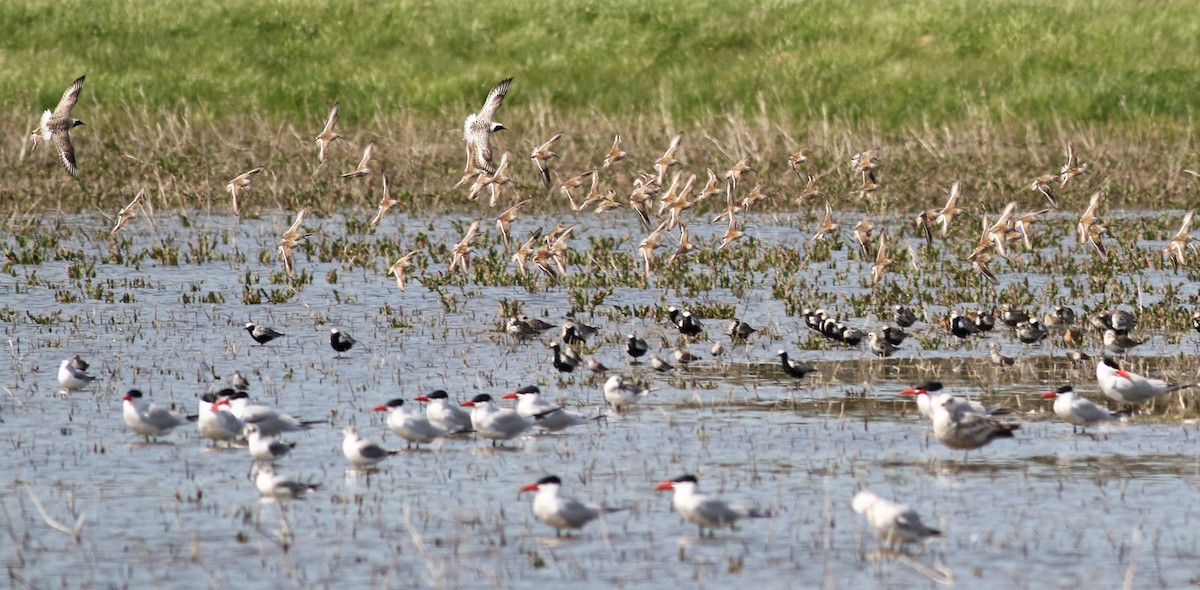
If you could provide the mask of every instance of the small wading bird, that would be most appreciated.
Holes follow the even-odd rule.
[[[231,194],[232,200],[232,206],[235,216],[240,217],[240,195],[242,191],[250,186],[254,176],[261,173],[265,168],[261,166],[252,169],[237,176],[229,182],[226,186],[227,191]]]
[[[463,238],[454,246],[453,251],[454,255],[450,266],[448,272],[454,272],[456,268],[461,268],[464,274],[469,274],[470,255],[473,242],[478,232],[480,223],[477,219],[469,227]]]
[[[136,208],[140,208],[140,201],[145,192],[142,188],[135,196],[133,200],[119,211],[115,225],[110,232],[110,236],[121,230],[127,222],[137,216]]]
[[[281,240],[278,252],[284,264],[287,275],[293,279],[298,278],[293,265],[292,254],[295,247],[306,240],[310,234],[303,232],[303,223],[308,212],[307,207],[298,211],[296,219],[286,232],[281,236]]]
[[[245,324],[244,328],[250,335],[253,340],[261,345],[264,345],[269,342],[285,335],[274,330],[268,327],[255,325],[252,321]]]
[[[699,491],[697,478],[693,475],[687,474],[668,481],[659,482],[655,486],[655,491],[673,491],[672,506],[681,516],[699,527],[700,536],[704,537],[707,528],[709,537],[713,537],[717,528],[736,528],[736,522],[742,518],[755,517],[759,518],[769,516],[758,511],[736,508],[717,498]]]
[[[1079,164],[1078,157],[1072,142],[1068,141],[1066,145],[1066,151],[1067,161],[1063,166],[1060,171],[1059,177],[1060,181],[1060,188],[1065,187],[1071,179],[1078,175],[1087,172],[1087,163]]]
[[[382,196],[379,203],[377,212],[368,225],[371,227],[375,227],[381,222],[384,216],[389,209],[399,204],[398,200],[391,197],[388,178],[386,174],[382,174]]]
[[[63,93],[58,104],[53,111],[49,110],[44,111],[37,126],[30,134],[32,142],[31,153],[43,141],[47,143],[53,142],[60,160],[71,177],[78,177],[78,170],[73,146],[70,137],[70,130],[77,126],[84,126],[83,121],[71,117],[71,112],[77,102],[84,83],[85,76],[79,76]]]
[[[334,141],[342,138],[334,129],[338,120],[340,102],[335,102],[329,114],[325,124],[321,132],[316,136],[315,140],[318,150],[318,159],[319,163],[324,163],[329,148]]]
[[[1189,248],[1190,244],[1195,238],[1190,235],[1195,209],[1190,209],[1186,213],[1183,219],[1179,230],[1162,251],[1164,256],[1170,258],[1174,271],[1178,273],[1179,268],[1186,264],[1186,253]]]
[[[626,350],[627,354],[632,358],[632,363],[638,363],[638,359],[643,356],[648,352],[649,347],[646,341],[636,337],[633,333],[627,334]],[[1200,327],[1197,327],[1197,331],[1200,331]]]
[[[1107,232],[1104,222],[1097,214],[1102,195],[1099,190],[1091,196],[1088,207],[1082,215],[1077,225],[1077,242],[1081,244],[1091,244],[1100,255],[1102,259],[1107,260],[1107,253],[1102,241]]]
[[[613,512],[621,510],[620,508],[607,508],[593,504],[583,502],[560,493],[561,479],[553,474],[521,487],[520,492],[536,492],[532,505],[533,514],[538,520],[554,528],[557,536],[561,536],[564,530],[577,530],[606,512]]]
[[[338,329],[336,326],[330,329],[330,336],[329,341],[331,346],[336,352],[341,353],[349,351],[357,342],[354,338]]]
[[[852,504],[854,511],[864,516],[878,537],[891,549],[898,549],[906,544],[923,542],[928,538],[942,535],[941,531],[926,526],[916,512],[908,506],[882,498],[869,491],[864,490],[859,492],[853,497]]]
[[[777,352],[781,360],[781,364],[786,374],[797,379],[801,379],[810,373],[817,371],[815,367],[789,359],[786,351],[781,349]]]
[[[549,189],[552,185],[549,164],[550,160],[559,156],[553,151],[555,144],[562,138],[563,132],[558,132],[545,142],[532,151],[530,158],[545,188]]]
[[[472,166],[488,173],[492,172],[492,152],[490,144],[490,138],[493,133],[506,129],[503,125],[493,120],[504,99],[512,81],[510,76],[496,84],[489,92],[480,111],[468,116],[464,122],[463,133],[463,138],[467,145],[468,169]]]
[[[628,154],[620,149],[621,138],[621,134],[616,134],[614,140],[611,150],[605,157],[603,161],[603,167],[607,168],[612,164],[624,160],[628,157]]]
[[[373,151],[373,142],[369,142],[364,150],[363,155],[359,163],[355,169],[349,172],[341,174],[341,178],[346,179],[350,179],[368,176],[373,172],[369,166]]]
[[[656,173],[655,179],[655,183],[661,186],[664,181],[667,170],[674,166],[683,164],[675,158],[681,143],[684,133],[680,132],[671,138],[668,148],[661,157],[654,162],[654,169]]]
[[[394,276],[397,288],[401,291],[405,291],[406,287],[406,270],[412,266],[412,259],[420,250],[413,250],[400,258],[389,267],[388,274]]]

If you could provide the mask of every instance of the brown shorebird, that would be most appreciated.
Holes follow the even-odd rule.
[[[490,145],[490,136],[495,132],[506,129],[503,125],[493,120],[504,99],[512,81],[511,76],[499,82],[490,90],[480,111],[470,115],[465,120],[463,130],[463,138],[467,145],[468,161],[474,164],[474,166],[490,173],[493,169],[491,164],[492,158],[492,153]]]
[[[878,187],[876,173],[879,168],[879,156],[880,148],[876,147],[865,151],[854,154],[851,159],[851,166],[854,171],[861,173],[863,182],[864,191],[869,186]]]
[[[318,148],[318,160],[320,164],[325,161],[329,147],[335,141],[342,138],[334,129],[338,120],[339,108],[340,102],[335,102],[328,117],[324,127],[320,134],[316,136],[315,141]]]
[[[1058,209],[1058,203],[1052,187],[1050,183],[1054,182],[1058,177],[1056,174],[1046,174],[1035,178],[1030,189],[1041,192],[1050,204],[1052,208]]]
[[[136,209],[140,207],[140,200],[144,194],[144,189],[141,189],[136,195],[132,201],[118,212],[116,224],[111,231],[110,235],[114,234],[123,228],[126,222],[137,216]]]
[[[242,190],[250,186],[252,177],[262,172],[265,167],[259,166],[236,177],[229,182],[226,187],[232,197],[232,204],[235,215],[240,216],[240,208],[239,195]]]
[[[365,147],[362,158],[356,168],[352,171],[341,175],[341,178],[348,179],[363,177],[370,175],[371,171],[369,164],[372,156],[373,148],[373,141]]]
[[[816,179],[812,174],[807,174],[806,177],[807,178],[805,187],[795,199],[797,206],[803,206],[807,201],[825,197],[825,195],[816,185]]]
[[[865,259],[870,257],[870,243],[875,225],[871,222],[869,214],[856,224],[854,231],[854,236],[861,256]]]
[[[736,162],[729,170],[725,172],[725,178],[727,182],[727,192],[730,193],[735,190],[742,176],[747,173],[752,173],[756,170],[748,164],[748,157],[743,157],[740,161]]]
[[[603,161],[603,167],[607,168],[612,164],[623,160],[627,158],[628,154],[620,149],[621,138],[621,134],[616,134],[612,148]]]
[[[1103,220],[1096,214],[1102,197],[1102,192],[1098,191],[1091,196],[1088,207],[1081,217],[1077,225],[1077,242],[1081,244],[1091,244],[1097,251],[1103,259],[1107,259],[1107,253],[1102,241],[1107,232]]]
[[[680,235],[678,246],[668,258],[665,262],[669,265],[695,249],[690,241],[690,237],[686,225],[679,223]]]
[[[83,86],[85,76],[79,76],[63,93],[58,104],[53,111],[49,110],[44,111],[40,118],[38,126],[30,133],[32,141],[31,152],[35,150],[40,141],[49,142],[53,141],[61,162],[72,177],[78,177],[78,171],[73,146],[71,142],[69,133],[74,127],[84,125],[83,121],[71,117],[71,111],[76,104]]]
[[[296,278],[296,274],[292,263],[292,253],[293,249],[307,238],[309,234],[303,233],[303,223],[308,212],[308,208],[303,208],[298,213],[294,222],[282,236],[280,245],[278,249],[280,256],[284,263],[286,272],[290,278]]]
[[[1179,268],[1185,265],[1185,255],[1189,247],[1191,241],[1196,240],[1190,234],[1195,209],[1191,209],[1185,214],[1179,230],[1163,250],[1164,256],[1169,257],[1173,265],[1174,270],[1178,273]]]
[[[530,199],[526,199],[509,208],[499,215],[496,221],[496,224],[501,233],[505,252],[509,251],[510,245],[510,223],[516,219],[519,210],[524,206],[530,202]]]
[[[568,179],[561,184],[560,190],[568,197],[572,211],[578,211],[582,208],[575,199],[571,191],[583,185],[584,182],[595,174],[597,170],[590,170]]]
[[[1087,171],[1087,163],[1080,164],[1076,153],[1072,143],[1068,140],[1066,148],[1067,161],[1061,169],[1059,177],[1060,181],[1060,188],[1064,188],[1072,178]]]
[[[884,228],[879,235],[879,242],[876,254],[876,259],[871,269],[872,285],[878,284],[893,261],[888,248],[887,237],[887,232]]]
[[[806,162],[808,159],[806,155],[800,149],[798,151],[790,155],[787,161],[789,167],[800,180],[805,180],[804,175],[802,175],[799,169],[799,164]],[[810,182],[812,177],[809,175]]]
[[[522,276],[527,276],[527,269],[528,262],[534,250],[534,246],[542,235],[542,230],[538,227],[530,236],[516,251],[511,259],[518,265],[518,270]]]
[[[653,272],[656,262],[656,257],[655,250],[658,246],[658,242],[661,235],[666,228],[668,221],[664,221],[645,238],[639,244],[638,251],[644,261],[644,274],[648,279]]]
[[[549,160],[559,156],[551,150],[560,139],[564,133],[558,132],[545,142],[532,151],[530,158],[539,174],[540,179],[547,189],[551,188],[552,184],[550,175]]]
[[[374,227],[380,223],[383,217],[390,208],[399,204],[398,200],[391,197],[387,174],[382,174],[382,195],[377,212],[368,225]]]
[[[490,189],[490,194],[489,207],[494,207],[499,203],[502,187],[512,183],[512,179],[507,174],[509,152],[504,152],[494,174],[487,178],[486,184]],[[480,175],[481,178],[487,175]]]
[[[480,223],[477,219],[469,227],[463,238],[454,246],[453,251],[454,255],[448,271],[452,273],[457,268],[462,268],[464,273],[469,273],[469,259],[473,242],[478,232]]]
[[[810,242],[820,239],[833,234],[841,227],[833,219],[833,211],[830,204],[827,200],[825,206],[826,213],[821,226],[817,232],[810,238]]]
[[[667,149],[664,153],[662,157],[655,161],[654,167],[656,174],[656,182],[660,185],[664,182],[666,171],[673,166],[682,164],[674,157],[680,147],[683,136],[683,132],[678,132],[671,140]]]
[[[420,250],[413,250],[400,258],[390,267],[387,274],[394,276],[397,287],[400,291],[405,291],[406,273],[406,269],[412,267],[412,259]]]

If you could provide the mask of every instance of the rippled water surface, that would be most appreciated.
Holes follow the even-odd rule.
[[[824,343],[770,295],[770,269],[740,297],[723,288],[687,294],[661,288],[617,287],[595,311],[577,318],[601,329],[588,347],[606,365],[652,384],[655,392],[634,411],[560,434],[523,437],[495,450],[487,441],[463,437],[403,453],[368,475],[350,470],[340,451],[341,428],[349,424],[389,447],[404,447],[371,406],[444,388],[457,400],[537,383],[550,398],[589,414],[602,411],[601,379],[556,373],[542,340],[518,342],[502,334],[501,300],[520,302],[526,313],[558,324],[567,308],[568,290],[479,285],[426,287],[418,277],[445,269],[448,260],[423,260],[405,292],[396,290],[383,255],[365,268],[298,253],[296,261],[314,280],[283,303],[243,304],[243,289],[281,289],[266,279],[279,266],[269,252],[290,221],[280,214],[242,221],[197,215],[186,228],[160,215],[153,226],[130,224],[128,252],[171,241],[185,252],[198,235],[217,236],[211,261],[171,265],[146,257],[133,266],[114,257],[117,247],[99,232],[105,220],[81,215],[69,223],[98,229],[64,239],[62,247],[98,256],[92,278],[70,275],[71,257],[48,255],[37,264],[6,264],[0,283],[8,357],[0,365],[0,424],[7,449],[0,459],[0,503],[4,510],[0,549],[14,587],[536,587],[569,583],[574,587],[940,587],[1187,587],[1200,581],[1200,457],[1193,420],[1139,415],[1077,435],[1049,414],[1039,394],[1069,381],[1088,394],[1096,392],[1092,367],[1069,362],[1058,343],[1024,347],[1003,329],[989,336],[1019,363],[1003,370],[988,364],[985,340],[959,344],[926,320],[891,360]],[[307,418],[331,422],[286,438],[298,445],[276,470],[323,486],[305,502],[262,502],[249,475],[250,459],[245,449],[214,449],[186,427],[149,445],[126,430],[119,413],[125,389],[140,387],[152,400],[195,412],[197,397],[235,368],[251,378],[253,398]],[[726,340],[727,356],[663,375],[626,362],[623,335],[634,331],[668,354],[679,336],[656,320],[612,311],[618,307],[711,303],[730,304],[759,331],[745,346],[728,343],[721,320],[708,319],[709,340]],[[1013,408],[1018,436],[965,455],[942,447],[901,389],[935,377],[959,394],[985,397]],[[912,556],[886,556],[849,501],[859,487],[909,503],[946,535]],[[671,510],[669,494],[652,492],[654,482],[693,472],[707,491],[771,514],[705,540]],[[566,493],[621,509],[565,539],[534,519],[520,487],[547,474],[561,475]],[[1158,334],[1134,354],[1141,370],[1174,378],[1195,378],[1195,334]],[[827,307],[871,290],[860,282],[866,266],[840,248],[810,270]],[[383,226],[396,241],[452,243],[462,234],[450,218],[416,219],[393,216]],[[59,361],[77,352],[90,361],[99,380],[85,391],[61,397],[55,377]],[[807,222],[764,216],[751,222],[762,245],[801,243]],[[586,253],[588,236],[639,240],[623,222],[593,221],[581,225],[575,248]],[[821,370],[796,383],[775,365],[781,347]],[[288,336],[260,347],[240,328],[247,320],[274,327]],[[331,325],[356,336],[361,345],[339,359],[327,343]],[[1055,284],[1058,277],[1001,270],[1002,287],[1015,283]],[[53,521],[84,524],[78,541],[50,526],[35,507],[35,495]],[[346,224],[338,217],[308,221],[324,235],[338,233]],[[696,228],[692,239],[707,242],[723,230]],[[1148,283],[1181,280],[1166,273],[1147,273]],[[877,321],[845,312],[853,326]],[[113,302],[84,288],[108,288]],[[688,346],[707,357],[708,340]]]

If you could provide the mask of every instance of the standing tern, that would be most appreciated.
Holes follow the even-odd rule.
[[[674,509],[683,517],[699,527],[701,537],[705,536],[704,531],[708,529],[710,537],[714,535],[716,528],[726,527],[735,528],[736,521],[745,517],[763,517],[768,516],[755,511],[734,508],[721,500],[699,491],[696,476],[688,474],[669,481],[658,482],[655,486],[656,491],[674,491],[672,503]]]
[[[933,416],[933,428],[936,438],[951,449],[971,450],[983,447],[998,438],[1013,438],[1012,431],[1018,429],[1019,425],[1006,423],[972,411],[968,405],[950,397],[934,407]]]
[[[513,439],[527,431],[535,425],[535,418],[522,416],[514,409],[498,408],[489,394],[479,394],[469,401],[461,402],[461,406],[472,408],[471,415],[472,427],[479,435],[492,440],[492,446],[496,446],[499,442]]]
[[[885,499],[869,491],[864,490],[857,493],[852,500],[852,506],[856,513],[863,514],[875,532],[886,545],[896,548],[907,543],[920,543],[930,537],[941,536],[941,531],[926,526],[916,512],[909,506]]]
[[[942,392],[943,386],[940,382],[932,381],[901,391],[901,395],[915,395],[918,409],[922,415],[932,420],[936,407],[947,400],[954,400],[955,407],[974,413],[984,415],[997,415],[1010,413],[1008,409],[998,406],[985,406],[980,401],[956,398],[947,392]]]
[[[388,412],[387,423],[390,429],[396,434],[407,441],[410,448],[415,444],[428,443],[451,434],[448,430],[432,423],[427,416],[417,411],[410,411],[403,399],[396,398],[385,403],[374,407],[373,411],[379,412],[384,411]]]
[[[577,530],[604,513],[619,510],[606,508],[593,504],[584,502],[560,493],[561,479],[551,474],[521,488],[520,492],[536,492],[532,505],[534,516],[542,522],[556,529],[556,536],[561,536],[564,529]]]
[[[1119,419],[1124,414],[1113,412],[1077,395],[1070,385],[1059,387],[1056,391],[1048,392],[1043,394],[1043,399],[1054,399],[1053,410],[1056,415],[1073,426],[1073,433],[1079,427],[1083,427],[1085,432],[1087,427],[1102,421]]]
[[[1134,404],[1148,401],[1160,395],[1194,386],[1195,383],[1168,384],[1164,380],[1147,378],[1124,370],[1112,359],[1106,358],[1097,364],[1096,373],[1100,388],[1105,395],[1111,399],[1126,404]]]
[[[414,401],[427,402],[426,415],[432,425],[442,428],[452,434],[472,431],[471,416],[469,412],[462,409],[458,406],[451,404],[447,393],[443,390],[437,390],[427,395],[421,395],[415,398]]]
[[[396,450],[388,450],[366,439],[361,438],[354,426],[346,426],[342,432],[344,437],[342,447],[343,454],[348,461],[358,468],[370,468],[389,457],[401,452]]]
[[[616,374],[609,377],[603,388],[605,400],[611,405],[614,411],[619,412],[626,410],[646,396],[650,394],[650,390],[641,387],[635,384],[627,383],[623,375]]]
[[[568,411],[546,400],[541,394],[540,389],[536,386],[527,386],[520,389],[504,394],[501,399],[518,399],[516,410],[522,417],[531,418],[540,415],[541,419],[537,419],[536,426],[547,431],[554,432],[562,431],[572,426],[582,425],[597,418],[587,418],[578,413]]]
[[[57,377],[61,388],[61,392],[65,394],[80,390],[88,386],[97,377],[86,374],[84,370],[76,368],[73,364],[73,359],[66,359],[61,362]]]
[[[303,421],[291,415],[277,411],[267,406],[250,404],[248,394],[244,392],[236,392],[230,389],[224,389],[217,395],[229,398],[230,411],[239,419],[248,424],[256,424],[263,436],[276,436],[285,432],[294,432],[304,430],[315,424],[325,423],[327,421]]]
[[[228,400],[207,392],[200,398],[197,424],[199,432],[202,436],[213,441],[222,442],[230,442],[241,436],[244,428],[244,423],[232,414],[228,407]]]
[[[143,394],[138,390],[134,389],[128,391],[123,399],[123,417],[126,424],[131,430],[147,439],[168,434],[175,428],[188,422],[197,420],[197,416],[187,416],[182,413],[173,411],[148,401],[143,400]]]

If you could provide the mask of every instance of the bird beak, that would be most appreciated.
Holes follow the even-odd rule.
[[[654,488],[657,491],[667,491],[673,489],[673,483],[670,481],[664,481],[656,484]]]
[[[1042,395],[1043,400],[1044,399],[1056,398],[1059,395],[1055,392],[1047,392]]]
[[[460,406],[465,407],[474,407],[475,403],[472,401],[463,401],[465,402],[461,402]]]
[[[508,392],[501,397],[501,399],[518,399],[519,395],[514,392]]]
[[[1132,375],[1128,371],[1121,369],[1120,369],[1116,371],[1117,375],[1127,379],[1131,379]]]
[[[899,393],[902,395],[919,395],[923,393],[926,393],[925,390],[917,388],[908,388]]]
[[[520,492],[534,492],[538,491],[538,484],[533,483],[523,486],[520,490]]]
[[[388,411],[389,408],[384,404],[383,404],[375,406],[372,410],[378,412]]]
[[[428,397],[424,395],[421,395],[414,398],[413,401],[422,402],[426,402],[430,401]]]
[[[493,132],[495,132],[503,130],[507,130],[507,128],[501,124],[497,124],[493,130]]]

